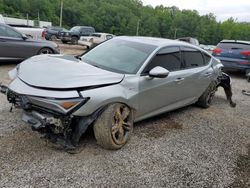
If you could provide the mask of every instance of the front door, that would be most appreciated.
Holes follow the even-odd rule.
[[[192,98],[186,98],[186,90],[190,89],[192,83],[186,81],[189,74],[184,68],[181,59],[180,47],[168,47],[159,51],[149,64],[147,66],[143,72],[143,74],[140,78],[139,87],[140,92],[139,99],[139,114],[137,114],[139,120],[167,111],[177,108],[181,106],[184,106],[194,99]],[[160,66],[170,71],[169,75],[165,78],[150,78],[148,75],[149,71],[152,70],[155,66]]]

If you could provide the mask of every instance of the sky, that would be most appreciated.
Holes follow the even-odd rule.
[[[231,17],[232,17],[237,20],[236,21],[240,22],[244,22],[245,21],[250,22],[250,0],[141,0],[143,3],[143,5],[150,5],[154,7],[158,5],[171,6],[176,6],[182,10],[183,9],[192,9],[196,10],[202,15],[209,13],[214,13],[217,19],[217,21],[222,21],[226,20]]]

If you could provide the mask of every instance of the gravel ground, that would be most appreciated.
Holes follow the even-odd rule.
[[[39,138],[39,134],[32,132],[30,128],[20,120],[21,110],[15,110],[9,114],[10,107],[4,96],[0,95],[0,187],[189,187],[250,187],[250,98],[241,94],[242,89],[250,89],[250,84],[239,74],[232,74],[234,98],[238,105],[235,109],[229,106],[221,89],[217,92],[213,105],[208,109],[202,109],[195,106],[186,107],[136,124],[133,136],[128,144],[120,150],[116,151],[105,150],[97,145],[93,135],[93,131],[89,130],[81,141],[81,152],[73,155],[54,148],[47,142]],[[9,83],[7,72],[15,66],[14,64],[0,65],[0,80]],[[75,49],[68,52],[65,47],[62,52],[78,54],[82,49]]]

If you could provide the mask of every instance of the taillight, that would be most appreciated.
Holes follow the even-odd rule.
[[[239,64],[244,65],[250,65],[250,62],[239,62]]]
[[[213,51],[214,54],[220,54],[222,50],[219,48],[215,48]]]
[[[241,51],[241,53],[240,51],[241,55],[248,56],[250,56],[250,51]]]
[[[42,36],[40,37],[44,38],[45,36],[45,31],[42,31]]]

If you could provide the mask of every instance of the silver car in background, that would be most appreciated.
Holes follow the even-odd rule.
[[[219,61],[202,49],[184,42],[158,38],[136,37],[117,37],[99,45],[82,56],[75,57],[66,55],[45,55],[33,57],[23,62],[9,73],[12,81],[8,87],[1,86],[2,93],[6,94],[8,101],[17,107],[21,107],[24,111],[22,119],[31,125],[33,129],[45,134],[48,139],[68,150],[75,149],[80,138],[90,125],[93,125],[95,136],[98,144],[109,149],[118,149],[125,145],[129,139],[133,130],[133,123],[185,106],[195,103],[200,106],[205,108],[209,107],[217,87],[222,86],[232,107],[236,105],[231,100],[232,94],[229,76],[221,72],[222,65]]]

